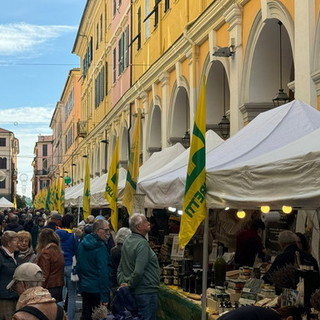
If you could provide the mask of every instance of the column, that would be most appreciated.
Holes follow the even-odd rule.
[[[315,10],[314,12],[315,5],[314,0],[305,1],[295,0],[295,45],[294,52],[295,74],[295,98],[303,101],[315,107],[317,105],[316,98],[316,88],[311,76],[313,61],[312,63],[315,28]]]
[[[229,29],[230,35],[230,45],[234,45],[235,54],[229,58],[230,67],[229,74],[230,100],[230,134],[231,136],[237,132],[243,127],[243,119],[241,111],[239,110],[240,104],[240,99],[242,71],[242,65],[243,61],[242,56],[242,22],[241,9],[238,4],[233,4],[225,13],[225,18],[226,22],[230,25]]]
[[[169,74],[168,72],[164,72],[160,75],[159,79],[161,83],[162,96],[161,99],[161,144],[162,148],[164,148],[168,146],[168,130],[167,126],[169,122],[168,120],[168,116],[170,104],[169,79]]]

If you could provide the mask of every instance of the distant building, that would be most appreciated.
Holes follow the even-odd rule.
[[[34,169],[34,174],[32,180],[33,180],[32,187],[32,196],[33,198],[41,189],[45,188],[50,185],[49,173],[51,169],[53,161],[53,136],[51,135],[49,136],[38,136],[38,140],[35,145],[34,152],[35,156],[32,165]]]
[[[81,89],[81,73],[79,68],[75,68],[70,70],[62,93],[60,99],[55,108],[50,124],[53,134],[53,152],[54,156],[52,165],[53,165],[50,175],[53,179],[58,176],[70,176],[72,185],[77,171],[81,171],[80,166],[76,167],[74,159],[79,156],[75,150],[85,134],[84,132],[81,132],[82,126],[80,119]],[[80,178],[80,172],[78,176]]]
[[[17,186],[17,155],[19,152],[19,140],[15,137],[13,132],[0,128],[0,198],[4,197],[13,203],[14,198],[16,194]]]

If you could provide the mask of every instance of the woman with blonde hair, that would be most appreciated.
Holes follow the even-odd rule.
[[[26,262],[30,262],[34,263],[36,260],[36,255],[31,245],[32,238],[30,232],[26,231],[20,231],[17,233],[18,239],[18,244],[19,254],[18,256],[21,264]]]
[[[1,237],[0,258],[0,320],[11,320],[12,316],[15,311],[16,305],[18,298],[17,293],[7,290],[6,287],[12,279],[15,270],[18,265],[18,237],[16,232],[12,231],[5,231]]]
[[[56,300],[56,302],[62,301],[62,291],[64,283],[64,257],[60,247],[60,238],[53,230],[48,228],[43,228],[39,234],[38,238],[38,242],[36,250],[37,252],[37,263],[43,271],[45,280],[42,286],[47,289]]]

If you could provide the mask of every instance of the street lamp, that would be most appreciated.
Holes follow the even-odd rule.
[[[105,145],[105,149],[104,151],[105,155],[105,159],[103,173],[106,173],[107,171],[107,163],[108,147],[109,141],[108,139],[104,139],[99,142],[106,144]]]
[[[187,130],[182,138],[182,144],[186,149],[189,148],[190,144],[190,135],[189,130]]]
[[[224,114],[219,124],[218,124],[220,132],[221,135],[223,139],[227,139],[229,137],[230,133],[230,122],[226,115],[226,111],[225,94],[225,73],[224,69],[222,69],[223,73],[223,104]]]
[[[280,78],[280,87],[278,92],[275,97],[274,96],[273,103],[274,107],[277,107],[288,102],[289,102],[289,96],[285,93],[283,88],[282,87],[282,22],[280,21],[278,21],[279,29],[279,58]]]

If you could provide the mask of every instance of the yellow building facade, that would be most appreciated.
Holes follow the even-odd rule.
[[[78,147],[77,154],[90,155],[92,176],[100,176],[109,165],[117,135],[121,140],[121,161],[125,167],[128,156],[128,149],[137,110],[141,108],[143,112],[142,127],[142,160],[148,159],[152,153],[177,142],[185,142],[184,138],[192,129],[201,79],[206,76],[207,128],[220,133],[219,124],[225,115],[230,121],[230,135],[234,134],[261,112],[274,108],[273,100],[281,88],[291,99],[299,99],[316,108],[320,109],[320,21],[319,14],[320,0],[215,0],[142,0],[126,1],[88,0],[83,15],[73,50],[79,56],[81,63],[81,120],[85,124],[86,134]],[[81,181],[83,162],[80,158],[76,180]],[[99,90],[102,85],[104,89],[102,96]],[[129,59],[125,54],[129,51]]]

